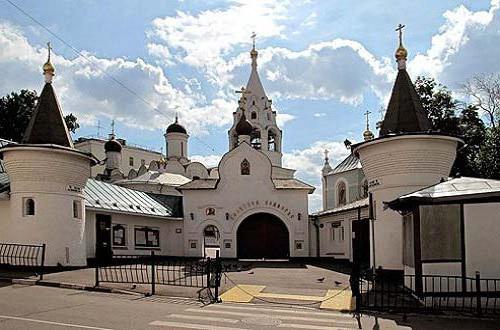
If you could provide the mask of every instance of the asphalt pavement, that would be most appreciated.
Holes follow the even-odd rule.
[[[35,286],[15,285],[0,286],[0,329],[95,329],[99,330],[118,329],[211,329],[215,330],[246,329],[269,329],[273,328],[326,330],[327,329],[358,329],[360,324],[363,329],[500,329],[500,322],[493,320],[481,320],[470,318],[449,318],[429,317],[422,315],[409,315],[408,320],[403,321],[401,316],[385,315],[363,315],[359,321],[350,314],[309,308],[289,307],[285,305],[257,304],[247,303],[243,304],[225,303],[205,306],[193,299],[154,296],[150,297],[134,294],[122,294],[104,293]]]

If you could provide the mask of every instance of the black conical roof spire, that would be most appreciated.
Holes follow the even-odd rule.
[[[46,83],[42,91],[38,100],[37,106],[29,123],[23,139],[23,143],[30,144],[53,144],[73,148],[73,143],[69,133],[61,110],[56,96],[51,83]]]
[[[386,135],[390,133],[405,133],[426,131],[431,129],[431,125],[426,112],[423,108],[421,102],[413,84],[405,68],[399,69],[387,110],[381,125],[380,136]]]
[[[398,72],[389,103],[384,119],[382,122],[379,135],[382,136],[392,133],[414,133],[427,131],[431,129],[431,124],[426,112],[423,108],[420,99],[410,78],[406,70],[406,64],[408,52],[403,46],[402,37],[402,33],[404,25],[400,24],[396,30],[399,34],[399,45],[396,51],[395,55],[398,65]]]

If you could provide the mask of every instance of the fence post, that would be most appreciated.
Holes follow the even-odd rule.
[[[216,254],[215,271],[215,288],[214,299],[216,303],[220,302],[219,299],[219,288],[221,280],[221,275],[222,267],[220,259],[220,251],[218,250],[216,250]]]
[[[482,315],[481,296],[481,291],[480,272],[478,271],[477,270],[475,275],[476,287],[476,310],[477,316],[481,316]]]
[[[99,261],[97,260],[95,260],[95,287],[98,287],[99,285]]]
[[[155,295],[155,278],[156,280],[155,271],[155,252],[153,251],[151,251],[151,270],[152,274],[151,287],[151,295]]]
[[[207,281],[207,288],[211,289],[210,288],[210,283],[211,277],[210,279],[211,273],[211,261],[210,257],[207,257],[207,265],[206,269]]]
[[[40,269],[40,275],[39,279],[42,280],[43,280],[44,271],[45,261],[46,245],[44,242],[42,245],[41,268]]]

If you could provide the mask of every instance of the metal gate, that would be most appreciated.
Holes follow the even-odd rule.
[[[118,255],[114,256],[105,264],[97,262],[95,269],[95,285],[98,286],[105,282],[110,283],[137,284],[150,285],[150,295],[156,294],[156,285],[162,285],[192,287],[207,289],[212,293],[214,302],[219,300],[218,295],[222,269],[221,262],[218,252],[216,258],[185,258],[155,255],[154,251],[151,251],[150,255]]]

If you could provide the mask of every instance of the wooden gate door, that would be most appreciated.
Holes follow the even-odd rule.
[[[237,232],[237,249],[238,258],[243,259],[285,259],[289,258],[289,234],[286,225],[278,218],[270,214],[262,213],[258,213],[246,218],[240,225]]]
[[[363,219],[359,220],[352,221],[352,226],[353,236],[352,240],[353,246],[353,259],[354,263],[358,263],[361,269],[369,268],[370,262],[370,242],[369,223],[369,219]]]

